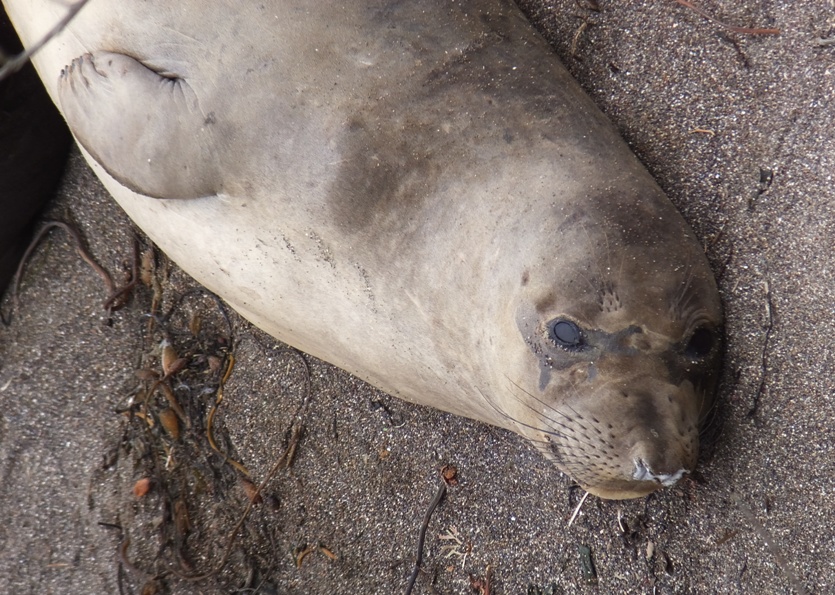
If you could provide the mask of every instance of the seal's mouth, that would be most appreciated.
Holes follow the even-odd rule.
[[[645,461],[638,458],[635,462],[635,466],[632,477],[635,481],[656,482],[665,487],[669,487],[676,484],[683,476],[689,472],[687,469],[682,468],[672,473],[655,473]]]

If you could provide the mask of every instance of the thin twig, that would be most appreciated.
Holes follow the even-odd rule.
[[[210,409],[207,417],[206,428],[206,435],[211,448],[217,452],[224,460],[246,476],[250,476],[248,469],[241,463],[229,457],[219,449],[215,441],[213,435],[213,421],[216,413],[223,400],[225,385],[231,375],[236,360],[233,354],[229,354],[227,368],[220,382],[217,390],[215,402]]]
[[[762,350],[760,366],[761,374],[760,383],[757,392],[754,397],[752,405],[748,412],[748,417],[752,417],[756,414],[761,399],[765,396],[768,389],[769,372],[769,363],[770,345],[775,323],[774,308],[770,286],[768,279],[762,282],[765,294],[765,333]]]
[[[105,309],[109,309],[109,304],[118,291],[110,275],[102,266],[98,264],[88,251],[78,231],[68,223],[58,220],[53,221],[46,221],[30,243],[21,259],[14,277],[12,292],[12,308],[7,317],[3,318],[3,323],[9,325],[13,311],[19,310],[19,288],[27,263],[47,232],[56,227],[62,229],[68,233],[79,255],[99,276],[105,285],[108,297],[104,304]]]
[[[807,595],[809,592],[802,580],[797,575],[793,567],[784,554],[780,544],[776,541],[772,535],[756,517],[750,507],[738,495],[734,495],[733,500],[744,517],[772,555],[777,565],[795,591],[800,595]]]
[[[119,310],[127,301],[129,292],[133,290],[139,279],[139,253],[138,255],[139,245],[137,239],[134,238],[133,256],[132,260],[131,275],[129,281],[121,287],[115,289],[113,293],[108,297],[103,306],[105,310]]]
[[[577,517],[584,503],[589,495],[589,492],[585,492],[579,503],[575,509],[568,523],[567,528],[570,528]]]
[[[54,37],[58,35],[89,0],[80,0],[69,8],[67,14],[40,40],[24,51],[5,62],[0,69],[0,81],[21,69],[30,59],[36,53],[48,42]]]
[[[726,29],[736,33],[752,35],[779,35],[782,31],[777,28],[752,28],[736,26],[725,23],[717,19],[699,7],[687,0],[673,0],[673,1],[694,11],[701,16],[709,21],[714,23]]]
[[[132,563],[127,556],[127,550],[130,544],[130,537],[125,536],[119,546],[119,556],[123,566],[140,578],[145,581],[153,580],[156,576],[143,570]]]
[[[420,568],[423,556],[423,551],[426,533],[432,514],[437,507],[445,493],[447,488],[446,481],[442,478],[437,492],[425,514],[420,530],[417,545],[417,550],[415,562],[413,570],[406,587],[404,595],[410,595],[420,571]]]

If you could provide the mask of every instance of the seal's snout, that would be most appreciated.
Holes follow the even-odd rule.
[[[673,485],[684,475],[695,467],[698,449],[698,437],[697,424],[691,423],[694,413],[690,414],[677,403],[675,396],[671,396],[671,402],[664,403],[664,399],[651,397],[648,393],[639,407],[640,419],[633,418],[634,428],[624,439],[632,443],[628,450],[631,463],[631,478],[636,482],[647,482],[649,489]],[[643,426],[636,425],[639,419],[649,423]]]
[[[645,496],[654,491],[674,485],[695,468],[699,445],[698,398],[691,383],[685,382],[678,387],[647,374],[628,378],[628,385],[613,389],[610,382],[591,394],[581,395],[549,413],[545,421],[551,421],[553,432],[547,436],[552,456],[588,492],[606,499],[625,499]],[[605,359],[597,365],[605,366]]]

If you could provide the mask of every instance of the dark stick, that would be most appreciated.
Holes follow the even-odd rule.
[[[447,488],[446,481],[442,478],[439,488],[426,513],[419,533],[417,548],[417,553],[414,568],[406,588],[404,595],[410,595],[420,571],[420,567],[422,560],[426,533],[431,516],[445,493]]]

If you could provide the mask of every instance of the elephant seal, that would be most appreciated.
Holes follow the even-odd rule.
[[[721,311],[716,285],[701,247],[678,212],[514,4],[508,1],[278,0],[233,4],[217,0],[145,1],[93,0],[61,36],[39,54],[35,63],[97,174],[134,221],[178,264],[258,326],[283,341],[344,368],[398,397],[504,427],[523,435],[589,492],[605,498],[634,498],[675,482],[696,465],[700,424],[712,407],[719,363]],[[47,0],[5,0],[24,39],[31,43],[61,17],[60,6]]]
[[[33,67],[29,64],[14,74],[0,81],[0,295],[4,292],[29,241],[32,224],[38,212],[53,194],[63,171],[71,141],[71,136],[62,118],[50,100]],[[22,52],[22,47],[8,18],[0,6],[0,49],[7,56]]]

